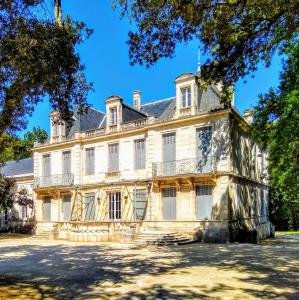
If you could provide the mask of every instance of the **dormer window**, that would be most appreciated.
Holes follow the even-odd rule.
[[[181,88],[181,94],[182,104],[182,108],[186,108],[191,107],[191,87],[184,87],[186,88]]]
[[[111,108],[110,111],[110,124],[111,126],[116,125],[117,125],[117,108],[115,107],[113,108]]]
[[[59,132],[59,125],[57,121],[53,121],[52,126],[53,133],[51,134],[54,136],[58,136]]]

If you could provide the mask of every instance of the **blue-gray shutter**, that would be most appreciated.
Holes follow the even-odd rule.
[[[43,220],[46,221],[51,221],[51,198],[50,196],[46,196],[44,199],[43,208]]]
[[[43,155],[42,171],[43,175],[41,176],[43,176],[41,180],[40,185],[43,187],[50,186],[51,184],[51,158],[50,154],[45,154],[47,155]]]
[[[197,143],[196,148],[196,157],[197,159],[196,164],[196,168],[197,172],[202,173],[208,173],[212,171],[213,170],[212,161],[212,127],[210,126],[208,127],[198,128],[196,134],[197,134],[196,143]]]
[[[176,188],[164,188],[166,189],[162,189],[162,193],[163,209],[163,219],[166,220],[175,220],[176,218]]]
[[[109,219],[112,220],[121,220],[121,193],[119,192],[112,192],[110,193],[109,194]]]
[[[163,134],[163,171],[163,175],[166,176],[171,176],[176,174],[176,134],[174,133],[166,133],[168,134]]]
[[[85,163],[86,161],[86,167],[85,174],[88,175],[93,175],[95,172],[95,161],[94,148],[87,148],[86,151],[86,158]]]
[[[135,169],[144,169],[145,167],[145,139],[142,139],[134,141],[135,155]]]
[[[63,152],[63,174],[70,174],[71,172],[71,151],[67,151]]]
[[[95,194],[93,193],[87,193],[89,194],[85,194],[85,220],[95,220]]]
[[[64,195],[63,198],[63,220],[66,221],[70,221],[71,219],[71,196],[69,195]]]
[[[134,192],[134,199],[135,211],[135,215],[137,220],[143,220],[145,216],[145,212],[147,199],[147,190],[145,189],[135,189]]]
[[[109,164],[108,171],[111,172],[118,172],[119,170],[119,146],[116,142],[116,144],[109,144],[108,148],[109,150]]]
[[[212,186],[206,185],[202,186],[197,186],[196,189],[196,218],[202,220],[210,220],[212,217],[213,197],[212,194]]]

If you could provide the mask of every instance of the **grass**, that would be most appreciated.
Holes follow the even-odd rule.
[[[277,231],[274,233],[279,234],[299,234],[299,230],[295,231]]]
[[[0,233],[0,240],[13,239],[18,239],[25,238],[29,236],[28,234],[12,233]]]

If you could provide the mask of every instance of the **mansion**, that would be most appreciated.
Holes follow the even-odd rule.
[[[31,185],[37,234],[46,234],[55,238],[77,241],[116,241],[134,237],[143,232],[176,232],[186,235],[193,240],[216,242],[250,241],[270,236],[271,226],[268,217],[268,199],[267,156],[260,146],[253,141],[249,129],[252,116],[248,110],[243,118],[232,104],[231,108],[224,108],[221,102],[219,86],[213,85],[203,90],[199,85],[199,73],[185,73],[175,79],[175,97],[142,104],[140,91],[133,92],[133,105],[129,105],[120,96],[110,96],[105,101],[106,113],[90,108],[82,115],[75,109],[72,124],[57,122],[60,113],[54,110],[50,115],[51,133],[49,139],[42,144],[36,144],[33,150],[32,177]]]

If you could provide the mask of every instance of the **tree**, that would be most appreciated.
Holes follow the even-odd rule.
[[[270,89],[268,93],[259,97],[259,102],[255,109],[253,130],[256,138],[264,147],[269,149],[269,162],[271,193],[271,214],[273,222],[281,229],[299,229],[299,125],[299,41],[287,49],[288,59],[284,61],[283,68],[280,77],[280,83],[278,89]]]
[[[38,127],[34,127],[32,132],[27,132],[24,134],[24,138],[21,138],[7,134],[3,135],[0,139],[0,163],[4,163],[11,160],[17,160],[32,157],[32,149],[34,146],[34,142],[42,143],[49,137],[46,131]]]
[[[224,85],[224,99],[229,91],[228,87],[241,78],[256,70],[258,61],[264,61],[268,67],[271,58],[277,49],[283,51],[287,45],[298,37],[299,19],[299,0],[114,0],[122,7],[122,15],[127,15],[136,22],[137,27],[135,32],[129,32],[129,55],[132,64],[144,64],[149,67],[163,57],[173,57],[176,44],[189,41],[195,38],[202,42],[204,52],[209,53],[210,57],[202,67],[202,76],[208,83],[222,81]]]
[[[84,37],[88,37],[91,31],[86,29],[85,25],[67,18],[62,22],[61,17],[61,9],[56,16],[56,21],[49,19],[42,19],[39,12],[45,0],[0,0],[0,137],[7,133],[11,134],[26,127],[27,117],[31,115],[35,106],[47,96],[52,108],[60,110],[62,118],[71,122],[72,105],[86,106],[86,95],[91,86],[87,83],[83,74],[84,66],[80,63],[80,59],[75,50],[76,46],[81,43]],[[56,3],[61,1],[55,0]]]

